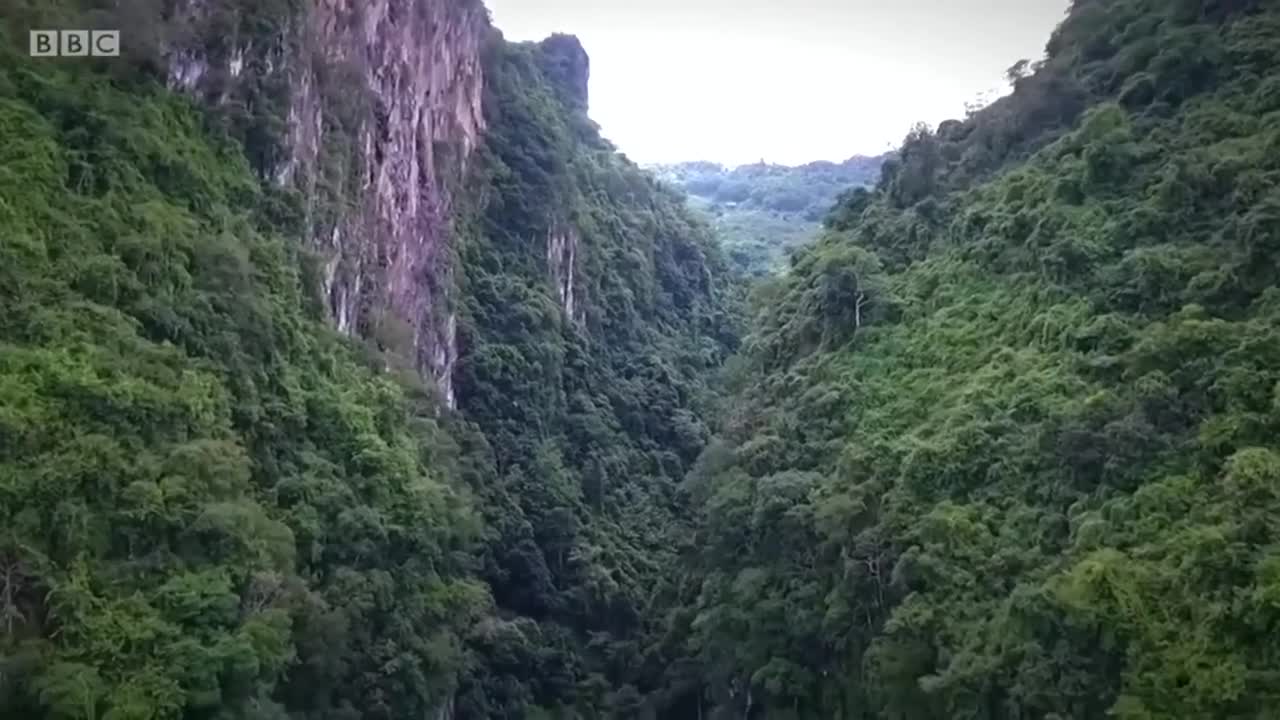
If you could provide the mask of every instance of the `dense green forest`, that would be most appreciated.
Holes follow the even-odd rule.
[[[632,715],[662,672],[641,657],[661,618],[647,612],[653,589],[677,560],[667,536],[680,519],[674,488],[706,443],[706,377],[736,346],[735,293],[708,227],[689,215],[680,196],[624,160],[602,139],[560,71],[579,48],[571,37],[517,46],[491,36],[485,51],[487,132],[458,213],[458,410],[450,413],[411,371],[392,332],[361,343],[329,330],[297,194],[260,180],[258,161],[272,146],[270,88],[212,112],[166,90],[150,56],[100,64],[33,61],[8,34],[0,54],[0,677],[0,716],[59,720],[607,717]],[[547,231],[559,225],[575,228],[577,304],[565,310],[547,266]],[[225,17],[268,37],[290,6],[245,6]]]
[[[797,166],[788,166],[762,162],[730,168],[704,161],[657,165],[648,168],[660,179],[685,192],[692,206],[708,215],[733,269],[749,277],[763,277],[785,271],[790,253],[814,239],[821,228],[821,222],[841,194],[858,187],[869,187],[875,184],[886,155],[876,157],[856,156],[839,163],[820,161]]]
[[[815,242],[788,249],[787,271],[739,287],[733,269],[762,274],[781,255],[725,253],[679,189],[622,159],[586,115],[582,47],[569,35],[526,44],[484,39],[484,133],[453,209],[458,356],[453,410],[412,370],[393,331],[360,341],[332,330],[299,194],[263,178],[281,125],[276,86],[256,85],[222,109],[170,91],[146,54],[116,63],[34,61],[7,23],[0,38],[0,717],[46,720],[675,719],[1263,719],[1280,706],[1280,6],[1268,0],[1076,0],[1038,62],[1019,69],[1013,93],[962,120],[913,129],[870,184],[835,179],[776,190],[805,194],[800,219],[828,201]],[[227,17],[262,35],[306,3],[226,1]],[[22,0],[28,14],[61,5]]]
[[[0,64],[0,221],[4,228],[0,254],[0,559],[0,715],[25,718],[286,718],[286,711],[324,718],[422,715],[448,687],[472,624],[487,613],[486,589],[471,574],[467,550],[478,537],[478,518],[454,472],[458,450],[442,430],[429,398],[377,373],[365,350],[329,332],[311,295],[285,200],[261,189],[238,145],[204,131],[198,111],[149,78],[109,83],[93,72],[29,60],[7,49]]]
[[[572,85],[558,72],[580,48],[575,38],[555,36],[539,44],[495,44],[487,64],[489,129],[480,172],[467,193],[474,201],[460,253],[465,316],[459,330],[463,351],[457,379],[460,411],[478,429],[486,461],[472,480],[486,528],[481,570],[500,612],[477,629],[473,644],[482,662],[465,675],[458,701],[459,718],[525,717],[530,707],[548,708],[571,717],[625,717],[639,714],[644,699],[638,688],[660,682],[661,671],[646,654],[661,626],[651,609],[654,588],[664,582],[678,559],[670,541],[686,518],[678,503],[677,486],[707,441],[708,376],[737,346],[737,292],[708,228],[684,210],[682,197],[622,159],[588,119]],[[577,240],[577,304],[566,313],[548,291],[544,238],[547,227],[571,227]]]
[[[1047,46],[1047,58],[1019,78],[1015,92],[966,120],[913,130],[873,190],[852,192],[829,215],[822,239],[797,255],[787,276],[760,286],[722,427],[684,486],[700,513],[684,567],[684,602],[668,614],[674,672],[668,717],[851,718],[1271,718],[1280,706],[1276,676],[1280,614],[1280,48],[1280,8],[1247,0],[1078,0]]]

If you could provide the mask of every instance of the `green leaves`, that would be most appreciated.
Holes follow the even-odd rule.
[[[54,718],[69,720],[96,720],[99,716],[98,708],[105,693],[104,683],[94,667],[76,663],[59,663],[49,668],[39,684],[39,698]]]
[[[676,485],[705,443],[706,374],[720,364],[736,342],[732,289],[709,229],[682,208],[682,199],[614,152],[581,118],[581,103],[560,86],[570,81],[563,38],[549,44],[494,46],[486,63],[488,130],[469,189],[459,242],[459,358],[455,378],[460,414],[485,437],[486,452],[473,484],[489,529],[481,570],[503,615],[515,617],[470,638],[475,664],[462,681],[457,709],[459,717],[522,717],[536,706],[555,718],[637,713],[664,670],[664,658],[653,650],[659,591],[669,579],[686,519],[676,497]]]
[[[841,163],[817,162],[794,167],[757,163],[729,169],[713,163],[695,162],[656,166],[652,170],[659,179],[672,184],[690,194],[692,208],[704,211],[711,221],[733,267],[743,274],[752,277],[764,277],[784,270],[790,254],[813,240],[821,228],[819,223],[839,194],[852,187],[862,190],[874,184],[884,157],[855,156]]]
[[[0,142],[6,157],[0,213],[13,232],[0,239],[0,291],[6,310],[0,324],[0,586],[1,714],[27,717],[162,720],[191,716],[281,719],[287,711],[315,718],[380,699],[394,716],[422,716],[438,708],[462,664],[460,634],[487,605],[462,557],[476,525],[458,492],[446,482],[440,426],[412,417],[404,389],[360,366],[355,351],[310,317],[291,245],[254,219],[268,203],[237,150],[212,142],[189,104],[144,81],[118,84],[96,74],[35,65],[6,51],[0,85],[13,90],[0,108]],[[397,654],[406,670],[369,680]]]
[[[1253,4],[1129,2],[1075,4],[1036,71],[1019,78],[1014,93],[963,121],[913,130],[875,192],[851,192],[831,214],[832,231],[794,257],[790,274],[761,288],[727,416],[694,478],[700,514],[689,571],[702,591],[685,602],[695,618],[688,647],[702,668],[705,697],[736,717],[763,703],[769,716],[914,717],[1204,718],[1264,716],[1275,706],[1272,629],[1277,506],[1277,317],[1268,200],[1277,182],[1273,133],[1252,109],[1266,106],[1279,66],[1260,38],[1277,39],[1276,13]],[[857,297],[884,301],[881,315],[857,316]]]

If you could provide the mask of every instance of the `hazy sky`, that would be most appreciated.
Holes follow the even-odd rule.
[[[1051,31],[1063,17],[1069,0],[485,0],[497,25],[509,40],[538,40],[555,31],[577,34],[591,58],[590,111],[608,138],[633,159],[641,163],[704,159],[733,164],[763,160],[792,164],[821,159],[840,160],[854,154],[874,154],[896,146],[916,120],[932,123],[963,115],[965,103],[985,91],[1002,87],[1004,70],[1021,58],[1039,59]]]

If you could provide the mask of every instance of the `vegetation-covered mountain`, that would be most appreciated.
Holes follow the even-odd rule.
[[[762,162],[730,168],[712,162],[689,162],[654,166],[650,168],[659,178],[686,192],[692,205],[708,214],[733,267],[747,276],[763,277],[785,269],[791,251],[813,240],[821,226],[821,221],[842,192],[875,184],[886,155],[875,157],[855,156],[841,163],[815,162],[797,166],[786,166]]]
[[[459,718],[529,717],[535,706],[569,717],[629,717],[642,709],[641,685],[658,683],[662,671],[646,654],[662,624],[652,610],[653,592],[677,563],[671,540],[687,515],[678,505],[677,486],[708,440],[706,378],[736,346],[735,292],[708,227],[689,215],[680,195],[620,158],[585,115],[585,54],[575,38],[555,36],[539,44],[494,44],[486,61],[488,130],[477,173],[465,194],[472,203],[460,245],[462,316],[458,328],[461,351],[456,380],[460,413],[480,434],[466,436],[483,461],[466,474],[486,523],[480,571],[497,603],[498,615],[474,627],[470,640],[480,662],[469,669],[458,697]]]
[[[789,272],[758,284],[741,348],[728,263],[680,193],[622,159],[586,117],[587,56],[571,36],[525,45],[504,42],[470,0],[205,3],[10,0],[0,51],[0,717],[47,720],[246,720],[716,718],[1216,720],[1275,716],[1280,593],[1280,7],[1266,0],[1076,0],[1039,64],[1021,69],[1014,93],[965,119],[913,130],[871,186],[841,195],[814,244],[794,250]],[[149,38],[118,61],[28,59],[22,33],[103,14]]]
[[[0,716],[20,718],[240,718],[422,716],[448,694],[471,626],[488,612],[487,591],[470,570],[467,549],[478,539],[478,516],[456,476],[457,455],[428,396],[396,383],[373,358],[326,327],[295,231],[278,221],[276,193],[259,185],[238,145],[203,130],[201,113],[148,77],[111,81],[96,72],[18,56],[6,38],[0,81],[0,223],[0,298],[0,629]]]
[[[1077,0],[1038,64],[1019,80],[1014,93],[966,120],[912,132],[873,190],[853,193],[837,206],[820,241],[799,253],[788,275],[760,288],[725,424],[687,482],[687,494],[700,508],[699,530],[689,538],[683,602],[669,617],[673,692],[660,717],[855,718],[1269,718],[1276,714],[1280,565],[1280,17],[1275,3],[1247,0]]]
[[[431,88],[467,100],[466,42],[481,48],[483,134],[432,116],[434,136],[407,158],[392,153],[422,138],[416,99],[380,94],[359,64],[304,53],[310,33],[346,27],[314,23],[310,3],[223,3],[169,16],[147,3],[125,3],[111,12],[141,12],[158,45],[117,61],[28,59],[23,25],[54,27],[80,16],[78,3],[19,3],[0,37],[0,702],[0,717],[70,720],[622,717],[641,702],[636,678],[661,676],[640,657],[661,619],[648,611],[652,590],[674,563],[675,487],[706,441],[704,378],[735,346],[732,290],[709,228],[689,215],[681,197],[617,155],[585,117],[586,54],[570,36],[516,46],[469,18],[474,4],[419,0],[407,9],[370,3],[352,23],[383,23],[381,30],[447,27],[442,46],[424,48],[459,63],[422,76],[404,63],[388,67],[407,84],[457,74],[460,84]],[[448,305],[412,315],[425,283]],[[438,187],[448,173],[477,139],[456,187]],[[415,229],[409,247],[383,222],[390,216]],[[439,244],[443,225],[427,213],[451,207],[448,245]],[[408,50],[377,44],[363,62],[388,49],[398,61]],[[439,344],[421,343],[422,333],[438,329]],[[295,162],[296,183],[278,169]],[[431,375],[450,366],[448,384]]]

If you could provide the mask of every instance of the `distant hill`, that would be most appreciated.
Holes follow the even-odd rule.
[[[662,180],[683,190],[691,196],[693,205],[710,215],[735,266],[748,275],[769,275],[784,266],[788,251],[812,239],[826,212],[832,207],[840,193],[853,187],[874,185],[886,155],[875,157],[855,156],[840,163],[821,161],[798,166],[758,163],[729,168],[716,163],[701,161],[656,165],[649,168]]]

